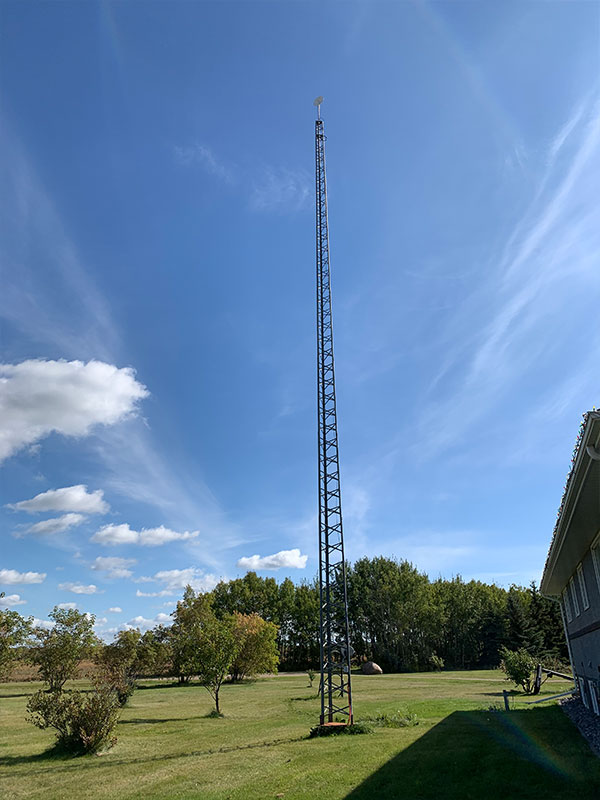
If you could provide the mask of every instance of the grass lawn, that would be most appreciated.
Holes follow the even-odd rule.
[[[600,796],[600,762],[553,700],[539,706],[526,706],[527,697],[515,694],[510,714],[490,712],[489,707],[502,705],[502,689],[510,687],[497,670],[355,677],[353,684],[356,718],[379,711],[393,712],[402,707],[418,715],[418,726],[399,729],[381,728],[369,735],[305,739],[310,727],[318,721],[319,703],[304,676],[284,674],[237,686],[226,686],[221,693],[225,719],[206,718],[212,704],[207,692],[200,686],[181,687],[145,681],[122,713],[116,746],[101,756],[70,758],[52,754],[53,733],[35,728],[24,720],[27,699],[41,684],[31,683],[0,684],[0,797],[6,800],[25,798],[120,798],[182,798],[248,800],[255,798],[315,798],[363,800],[453,798],[464,800],[598,800]],[[551,679],[542,688],[542,696],[564,691],[569,684]]]

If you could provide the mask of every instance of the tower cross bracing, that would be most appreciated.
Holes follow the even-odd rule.
[[[318,448],[319,516],[319,564],[321,703],[321,725],[337,720],[353,724],[350,667],[351,647],[350,649],[341,498],[333,340],[325,155],[325,135],[320,110],[315,125],[316,228],[317,323]]]

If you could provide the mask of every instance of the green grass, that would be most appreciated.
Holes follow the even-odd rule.
[[[511,688],[497,671],[369,676],[357,676],[353,682],[356,717],[405,712],[417,714],[418,725],[399,728],[377,726],[372,734],[307,739],[309,730],[318,720],[319,701],[304,675],[282,675],[222,689],[223,718],[210,718],[211,701],[202,686],[179,687],[150,682],[136,692],[122,714],[116,746],[103,755],[71,758],[52,754],[53,733],[39,730],[24,721],[27,698],[40,684],[0,684],[0,796],[5,800],[28,798],[158,799],[162,798],[254,800],[315,798],[365,800],[451,798],[482,800],[590,800],[600,798],[600,763],[557,705],[527,706],[524,694],[513,694],[513,710],[508,714],[488,710],[502,705],[502,689]],[[546,696],[569,688],[567,683],[552,679],[542,689]]]

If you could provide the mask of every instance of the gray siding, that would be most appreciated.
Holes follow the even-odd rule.
[[[568,621],[565,613],[565,619],[575,674],[579,679],[584,678],[586,682],[585,696],[581,697],[591,709],[590,690],[588,681],[592,681],[598,698],[600,698],[600,588],[593,563],[591,551],[588,551],[581,562],[589,606],[585,609],[577,571],[574,575],[574,588],[579,608],[579,616],[575,612],[575,604],[572,599],[571,588],[566,584],[571,604],[572,620]]]

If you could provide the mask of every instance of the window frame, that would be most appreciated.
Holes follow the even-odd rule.
[[[572,575],[569,580],[568,584],[570,588],[571,592],[571,598],[573,605],[573,609],[577,618],[581,615],[581,611],[575,585],[574,575]]]
[[[591,700],[592,709],[596,715],[600,715],[600,709],[598,699],[598,692],[596,684],[592,679],[588,679],[588,688]]]
[[[600,530],[591,545],[590,550],[596,578],[598,590],[600,593]]]
[[[573,617],[571,603],[568,594],[568,584],[564,589],[562,593],[563,608],[564,610],[567,622],[570,623],[573,621]]]
[[[583,569],[583,565],[581,562],[577,567],[576,571],[578,579],[579,586],[582,602],[583,610],[588,610],[590,607],[589,599],[585,582],[585,577]]]

